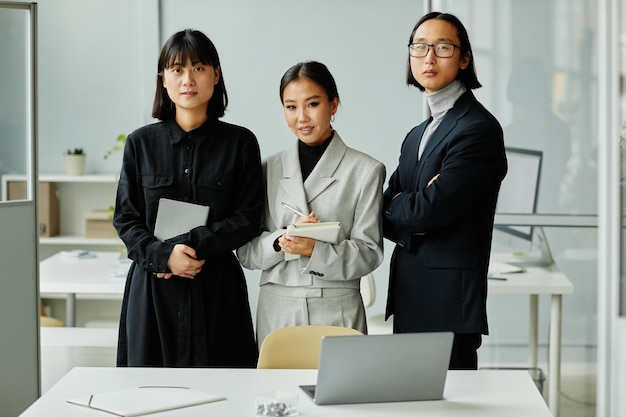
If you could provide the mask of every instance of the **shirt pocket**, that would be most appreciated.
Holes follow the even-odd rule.
[[[229,175],[222,173],[217,173],[210,175],[204,175],[198,179],[198,200],[208,203],[211,206],[210,217],[218,219],[229,213],[235,208],[236,194],[233,183],[234,179]]]
[[[158,201],[159,198],[168,196],[174,181],[173,175],[161,174],[143,174],[141,177],[141,184],[144,190],[145,200],[149,202],[154,201]]]

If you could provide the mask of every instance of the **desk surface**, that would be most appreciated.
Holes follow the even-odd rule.
[[[120,252],[90,252],[97,257],[84,259],[65,256],[60,252],[40,262],[40,294],[66,294],[70,293],[81,294],[98,294],[121,295],[124,291],[126,276],[131,261],[120,257]]]
[[[64,257],[60,252],[40,262],[40,294],[99,294],[122,295],[124,290],[126,272],[130,264],[128,259],[120,259],[119,252],[92,252],[97,257],[84,259],[75,259]],[[560,271],[555,264],[547,266],[526,266],[524,272],[508,274],[504,274],[506,281],[488,279],[489,293],[513,294],[573,294],[573,286],[570,280]],[[492,260],[497,261],[504,259],[496,254],[492,256]]]
[[[71,417],[76,416],[95,417],[103,413],[66,403],[66,399],[147,385],[163,384],[189,387],[196,390],[225,396],[227,400],[157,414],[170,417],[195,416],[254,416],[254,401],[256,395],[275,390],[297,393],[299,397],[300,416],[366,417],[371,416],[408,416],[425,415],[429,416],[496,417],[547,417],[551,416],[546,404],[526,371],[485,370],[479,371],[449,371],[444,394],[445,399],[440,401],[429,401],[317,406],[299,389],[298,385],[315,383],[317,370],[199,369],[176,368],[74,368],[21,415],[22,417],[55,416]]]

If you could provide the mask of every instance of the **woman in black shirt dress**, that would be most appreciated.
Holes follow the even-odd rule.
[[[254,134],[247,129],[220,121],[228,102],[218,54],[212,42],[201,32],[188,29],[174,34],[165,44],[160,54],[153,114],[160,122],[139,128],[127,137],[115,208],[114,224],[133,262],[128,275],[121,313],[117,360],[118,366],[209,367],[255,367],[257,354],[244,274],[233,251],[248,241],[258,232],[262,207],[263,189],[259,147]],[[184,234],[162,241],[157,240],[153,234],[159,199],[163,197],[210,206],[207,225],[197,227]]]

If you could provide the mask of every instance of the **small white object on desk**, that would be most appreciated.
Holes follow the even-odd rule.
[[[519,266],[503,262],[493,261],[489,263],[488,275],[489,277],[496,276],[503,274],[520,273],[525,271],[525,269]]]
[[[96,254],[91,252],[87,250],[75,249],[77,250],[62,251],[61,254],[64,258],[79,259],[83,259],[96,258],[97,256]]]

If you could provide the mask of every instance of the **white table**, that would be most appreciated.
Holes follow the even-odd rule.
[[[91,252],[96,258],[73,258],[65,256],[60,252],[40,262],[40,297],[52,296],[62,294],[66,296],[66,324],[69,328],[75,325],[76,294],[92,295],[97,298],[108,299],[118,299],[123,295],[127,272],[131,261],[120,256],[120,252]]]
[[[525,294],[530,295],[530,332],[529,336],[530,354],[530,367],[536,368],[538,360],[538,296],[542,294],[551,296],[548,382],[549,387],[548,402],[554,416],[559,416],[559,407],[561,376],[561,346],[562,324],[562,295],[573,293],[573,284],[557,267],[555,263],[547,266],[524,266],[525,272],[501,275],[506,281],[489,279],[488,294]],[[507,255],[499,254],[492,254],[492,262],[504,262],[511,259]]]
[[[255,395],[277,390],[294,393],[300,397],[298,406],[301,416],[365,417],[372,416],[399,416],[492,417],[550,417],[550,412],[539,392],[526,371],[487,370],[477,371],[449,371],[443,400],[429,401],[317,406],[297,386],[303,384],[315,384],[317,370],[282,370],[183,368],[75,368],[62,379],[23,413],[21,417],[57,416],[72,417],[78,416],[93,417],[104,414],[100,412],[66,403],[67,399],[147,385],[162,385],[185,386],[197,390],[225,396],[227,400],[164,412],[157,415],[170,417],[199,416],[242,417],[255,415]]]
[[[525,266],[525,272],[505,275],[506,281],[489,279],[488,294],[524,294],[530,296],[530,353],[529,366],[536,369],[538,360],[538,296],[542,294],[551,296],[548,384],[549,385],[548,400],[551,411],[555,416],[559,416],[559,399],[561,376],[561,348],[562,294],[573,294],[573,286],[570,280],[554,264],[547,266]],[[67,259],[58,253],[40,263],[40,291],[43,296],[47,294],[67,294],[67,316],[68,325],[73,325],[75,314],[75,302],[76,294],[109,297],[122,297],[124,290],[125,278],[112,277],[111,271],[117,271],[129,265],[127,262],[121,263],[118,252],[94,252],[98,257],[91,259]],[[506,255],[492,254],[492,261],[501,262],[509,260]]]

